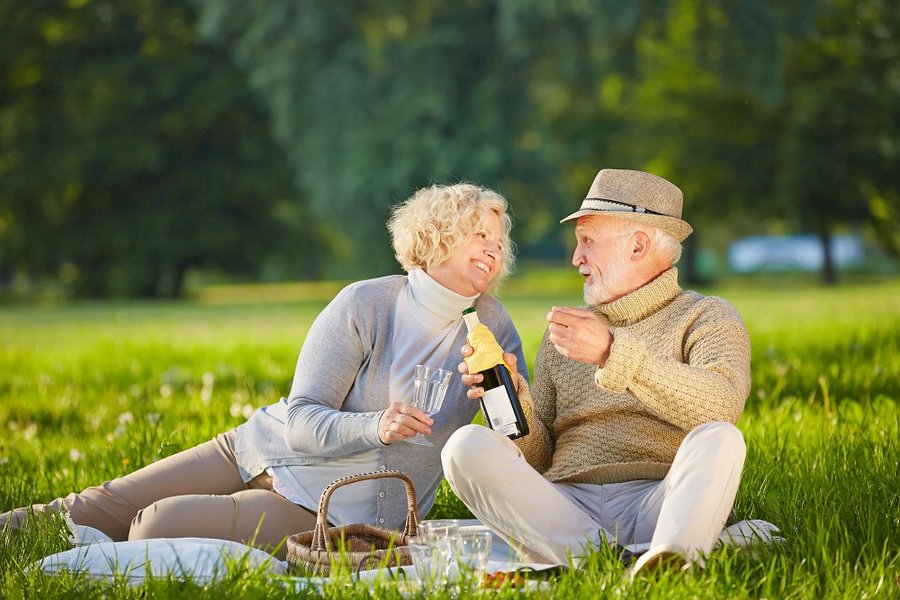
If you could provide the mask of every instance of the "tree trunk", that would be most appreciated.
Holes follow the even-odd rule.
[[[683,279],[683,284],[691,286],[697,286],[706,283],[705,279],[700,272],[698,263],[699,255],[699,233],[695,230],[692,235],[683,242],[683,248],[682,257],[678,264],[680,273]]]
[[[838,276],[832,252],[831,237],[832,237],[827,224],[823,224],[820,228],[819,237],[822,245],[823,257],[822,275],[823,279],[823,283],[827,286],[831,286],[837,284]]]

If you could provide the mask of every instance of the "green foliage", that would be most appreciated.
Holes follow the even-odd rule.
[[[683,273],[696,281],[700,250],[721,252],[733,237],[773,229],[818,233],[824,244],[837,230],[867,228],[893,253],[900,252],[896,182],[898,86],[897,8],[887,0],[816,0],[807,2],[667,0],[657,1],[515,0],[332,2],[199,0],[42,1],[0,4],[0,287],[25,277],[52,277],[85,295],[177,295],[189,269],[266,280],[306,277],[356,278],[396,270],[384,225],[390,207],[424,185],[468,180],[497,189],[510,199],[522,258],[560,258],[569,232],[556,222],[576,205],[599,167],[645,168],[670,178],[685,190],[687,218],[697,227],[686,248]],[[826,262],[826,280],[835,280],[834,267]]]
[[[494,30],[500,9],[495,2],[484,0],[472,2],[380,2],[376,3],[275,1],[261,5],[228,1],[198,4],[202,15],[201,30],[232,50],[238,64],[248,72],[250,81],[271,106],[276,135],[285,147],[299,186],[318,216],[339,223],[339,234],[355,242],[342,265],[331,265],[340,277],[396,269],[384,225],[390,206],[406,198],[414,189],[433,183],[453,183],[467,179],[492,188],[524,190],[544,173],[543,168],[519,142],[526,73],[509,57]],[[526,197],[517,197],[515,213],[526,215]]]
[[[290,178],[280,150],[269,140],[267,116],[225,54],[204,45],[195,33],[193,11],[182,1],[150,2],[132,0],[117,3],[40,1],[2,4],[0,46],[0,220],[0,285],[15,276],[39,280],[46,276],[57,277],[78,295],[167,297],[181,294],[186,272],[192,268],[226,268],[233,273],[257,273],[259,263],[275,250],[285,231],[276,217],[275,208],[291,199]],[[296,256],[304,256],[315,244],[314,234],[292,248]]]
[[[526,596],[643,598],[748,597],[783,598],[896,597],[900,567],[900,499],[896,493],[900,468],[900,383],[900,283],[826,289],[798,286],[780,290],[741,288],[708,290],[730,299],[742,312],[752,338],[753,387],[740,427],[748,444],[748,457],[734,510],[739,519],[762,518],[781,527],[786,544],[749,551],[714,551],[705,569],[626,584],[625,569],[610,549],[600,548],[582,568]],[[41,309],[1,308],[0,318],[0,420],[5,430],[0,439],[0,510],[46,500],[124,473],[208,438],[240,422],[256,407],[275,401],[289,386],[301,340],[326,299],[272,303],[226,304],[100,304]],[[271,581],[239,570],[218,583],[203,586],[164,579],[136,589],[121,583],[92,582],[78,576],[48,577],[23,570],[37,559],[68,547],[63,524],[50,518],[18,534],[0,534],[0,582],[7,597],[222,597],[284,597],[286,590],[307,597],[400,598],[402,588],[387,580],[371,590],[343,579],[321,591],[296,591],[290,579]],[[522,334],[527,358],[533,361],[549,305],[579,304],[579,292],[570,273],[544,271],[511,279],[503,298]],[[469,517],[469,513],[444,483],[430,516]],[[497,596],[522,597],[508,589]]]
[[[900,41],[890,33],[900,27],[900,12],[895,3],[884,0],[847,1],[839,0],[822,10],[816,22],[816,34],[791,47],[784,76],[791,86],[780,116],[780,163],[791,163],[791,167],[779,169],[778,180],[782,207],[791,207],[790,214],[808,230],[827,238],[839,224],[874,223],[886,246],[897,253],[897,222],[888,224],[872,203],[880,201],[887,207],[888,200],[896,211],[897,165],[900,155],[897,109],[900,104],[900,71],[896,58],[900,50]],[[826,279],[832,281],[837,277],[826,264]]]
[[[673,179],[685,190],[687,218],[703,228],[689,241],[685,259],[686,277],[697,280],[696,258],[701,243],[721,248],[728,233],[759,232],[761,221],[819,233],[825,244],[836,227],[873,224],[887,247],[897,248],[895,176],[897,105],[895,28],[897,13],[886,0],[790,3],[766,1],[716,3],[693,0],[633,3],[530,0],[464,2],[295,3],[288,0],[260,5],[224,0],[200,3],[203,33],[229,48],[272,109],[277,134],[317,215],[342,218],[345,237],[369,242],[349,248],[343,260],[357,261],[344,275],[359,275],[362,255],[367,269],[382,270],[391,266],[382,225],[388,206],[427,182],[469,179],[498,188],[511,199],[523,257],[559,256],[563,244],[556,220],[574,207],[598,169],[605,166],[642,167]],[[834,281],[833,265],[826,263],[827,280]]]

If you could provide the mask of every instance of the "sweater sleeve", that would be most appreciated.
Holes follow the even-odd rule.
[[[365,304],[355,298],[354,287],[350,286],[341,291],[314,321],[301,349],[288,402],[285,441],[290,449],[321,457],[343,456],[381,446],[377,431],[378,422],[383,411],[367,412],[349,412],[341,409],[365,361],[369,359],[369,347],[363,342],[367,335],[365,323],[355,308]]]
[[[548,351],[549,338],[546,330],[534,364],[535,374],[533,390],[529,388],[526,381],[520,378],[519,385],[519,399],[529,427],[529,434],[514,441],[522,452],[529,464],[543,474],[551,465],[555,443],[553,426],[556,418],[556,391],[553,381],[553,374],[557,366],[551,364],[555,353]]]
[[[748,334],[737,311],[723,300],[709,307],[686,328],[680,341],[684,356],[684,362],[653,350],[643,338],[634,332],[623,328],[613,329],[614,339],[606,365],[597,372],[597,382],[601,388],[614,392],[630,392],[656,415],[686,431],[706,422],[719,421],[736,422],[741,415],[750,386],[750,343]]]
[[[513,440],[529,464],[538,472],[543,473],[551,466],[552,450],[553,446],[548,429],[540,419],[536,416],[531,392],[527,381],[520,374],[518,386],[518,397],[529,428],[528,435]]]

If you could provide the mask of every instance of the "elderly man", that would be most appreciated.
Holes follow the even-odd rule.
[[[477,517],[514,546],[524,560],[565,564],[570,556],[577,562],[594,546],[601,544],[651,544],[632,567],[632,575],[665,562],[683,566],[698,562],[711,550],[733,506],[745,456],[745,444],[735,423],[741,415],[750,384],[750,342],[739,313],[725,300],[680,289],[674,264],[680,257],[681,243],[693,230],[682,218],[682,192],[664,178],[640,171],[605,169],[598,174],[579,210],[561,221],[575,221],[576,246],[572,262],[584,279],[585,308],[553,308],[547,317],[549,323],[536,358],[533,388],[520,376],[517,390],[532,433],[514,442],[485,427],[468,425],[453,434],[442,453],[444,472],[453,489]],[[460,366],[470,399],[482,396],[481,374],[469,375],[464,362]],[[515,371],[515,356],[504,356]]]

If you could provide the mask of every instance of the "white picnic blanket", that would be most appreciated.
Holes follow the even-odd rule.
[[[166,538],[115,542],[99,530],[75,524],[67,514],[66,522],[71,534],[72,549],[45,557],[31,566],[48,574],[56,574],[66,571],[80,572],[97,579],[123,579],[134,584],[140,584],[149,577],[178,577],[204,583],[226,575],[229,569],[256,570],[266,575],[281,575],[287,573],[287,563],[278,560],[266,552],[237,542],[205,538]]]
[[[208,538],[180,538],[114,542],[99,530],[75,524],[67,517],[67,524],[71,533],[72,549],[45,557],[31,566],[48,574],[55,574],[65,571],[78,571],[100,579],[125,579],[131,583],[140,584],[147,578],[172,576],[206,582],[225,575],[229,568],[254,569],[267,576],[284,576],[288,571],[288,565],[265,552],[240,543]],[[780,530],[775,526],[762,520],[749,520],[730,525],[719,537],[718,545],[744,548],[756,543],[769,544],[784,540],[776,535]],[[487,568],[488,573],[507,572],[527,567],[540,571],[557,565],[520,562],[513,549],[495,534],[493,538]],[[478,521],[473,519],[459,522],[462,529],[488,529]],[[358,577],[363,580],[372,580],[381,576],[380,570],[362,571]],[[637,554],[647,551],[650,544],[635,544],[626,548]],[[403,570],[408,580],[416,580],[415,570],[405,566]],[[297,583],[302,578],[290,578]]]
[[[727,547],[746,548],[758,543],[769,545],[775,543],[785,542],[784,538],[777,535],[780,531],[778,527],[766,521],[754,519],[741,521],[731,525],[721,532],[716,543],[716,547]],[[624,548],[635,554],[640,554],[649,550],[650,543],[626,545]]]
[[[783,542],[784,538],[777,536],[779,528],[772,524],[762,520],[746,520],[734,524],[722,531],[718,538],[717,547],[726,547],[748,548],[756,544],[770,544]],[[560,565],[540,563],[527,563],[519,561],[516,552],[503,540],[494,533],[492,540],[491,548],[485,573],[510,572],[525,568],[540,572],[554,568]],[[317,578],[306,579],[298,578],[291,578],[294,582],[294,589],[298,591],[311,585],[319,590],[324,580]],[[359,572],[359,580],[372,581],[385,577],[384,570],[375,569]],[[411,565],[399,568],[403,573],[402,577],[393,579],[403,579],[415,585],[418,579],[415,570]],[[460,520],[460,530],[479,529],[488,530],[488,527],[476,520]],[[650,543],[626,545],[626,549],[636,554],[641,554],[649,550]],[[548,582],[536,581],[527,581],[528,586],[532,589],[538,589]],[[455,578],[451,575],[451,581]]]
[[[776,526],[763,520],[746,520],[734,524],[722,531],[718,538],[717,547],[728,547],[747,548],[754,544],[762,544],[769,545],[773,543],[783,542],[784,538],[775,535],[781,530]],[[491,573],[502,571],[506,572],[525,567],[540,571],[559,566],[555,564],[535,563],[527,563],[519,560],[515,551],[503,540],[494,533],[486,572]],[[488,530],[487,526],[475,519],[460,520],[460,530],[479,529]],[[624,548],[635,554],[641,554],[649,550],[650,543],[626,545]]]

